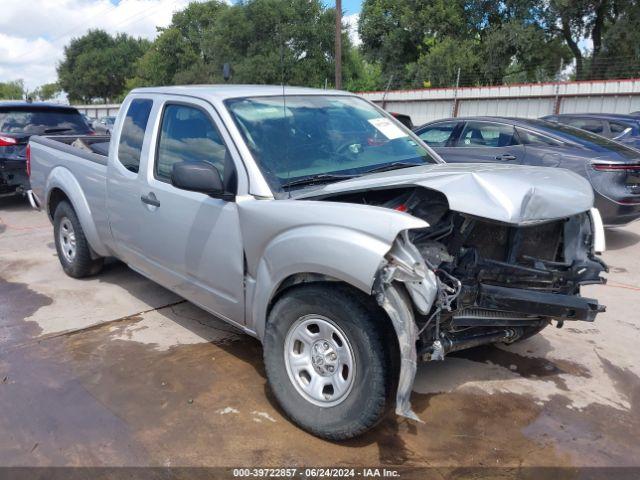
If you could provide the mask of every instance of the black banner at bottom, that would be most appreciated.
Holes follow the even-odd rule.
[[[550,480],[640,480],[640,467],[478,467],[416,467],[386,466],[382,467],[241,467],[234,468],[218,467],[28,467],[0,467],[0,480],[174,480],[243,479],[377,479],[416,480],[499,479]]]

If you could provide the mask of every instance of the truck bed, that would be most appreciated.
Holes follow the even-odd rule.
[[[82,136],[74,135],[72,136],[33,136],[30,140],[31,175],[30,179],[32,192],[36,202],[46,210],[48,199],[44,197],[55,190],[56,185],[65,184],[68,195],[74,196],[76,201],[84,199],[82,207],[76,206],[77,212],[85,228],[87,236],[92,238],[92,245],[101,243],[100,239],[108,236],[108,221],[106,211],[106,182],[108,155],[95,152],[101,148],[104,152],[104,143],[109,141],[110,136]],[[77,139],[81,139],[86,146],[94,146],[92,151],[70,145]],[[47,211],[51,218],[52,212]],[[70,185],[74,191],[69,191]]]
[[[88,160],[106,165],[108,154],[108,147],[110,139],[110,135],[67,135],[65,136],[34,136],[30,138],[31,143],[38,143]],[[71,145],[75,140],[80,140],[93,151],[91,152],[85,150]]]

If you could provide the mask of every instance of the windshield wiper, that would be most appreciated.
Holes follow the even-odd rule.
[[[388,171],[405,168],[425,165],[424,163],[420,164],[407,162],[394,162],[392,163],[386,164],[366,171],[365,174],[375,173]]]
[[[50,133],[59,133],[73,130],[73,128],[48,128],[43,131],[43,133],[47,134]]]
[[[296,186],[304,186],[330,182],[343,180],[353,178],[357,175],[349,175],[327,174],[317,174],[310,176],[301,178],[290,181],[281,185],[284,188]]]

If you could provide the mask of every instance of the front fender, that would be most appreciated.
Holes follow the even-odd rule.
[[[246,262],[246,327],[259,338],[263,337],[269,303],[283,281],[294,274],[319,274],[343,281],[367,293],[371,293],[376,274],[397,236],[404,230],[429,227],[425,221],[407,214],[380,207],[347,203],[303,200],[241,200],[237,202],[239,210]]]
[[[284,280],[295,274],[321,274],[347,283],[370,295],[376,274],[391,244],[366,234],[343,227],[310,225],[286,231],[274,239],[266,248],[257,268],[251,314],[247,326],[258,334],[258,338],[263,337],[268,306],[275,293]]]
[[[72,173],[64,167],[58,166],[52,170],[46,182],[45,193],[46,191],[46,205],[48,211],[51,194],[55,189],[60,189],[67,196],[73,207],[77,215],[86,238],[94,252],[100,256],[108,256],[110,252],[100,239],[95,223],[93,219],[90,207],[82,188]],[[52,216],[54,212],[47,212]]]

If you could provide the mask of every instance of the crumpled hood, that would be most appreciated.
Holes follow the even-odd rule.
[[[511,224],[523,224],[563,218],[587,211],[592,207],[594,198],[592,188],[587,180],[566,169],[515,165],[465,163],[461,164],[436,164],[407,168],[363,176],[311,189],[307,189],[295,198],[323,197],[336,194],[389,187],[406,186],[418,186],[441,192],[447,197],[450,209],[455,211]]]

